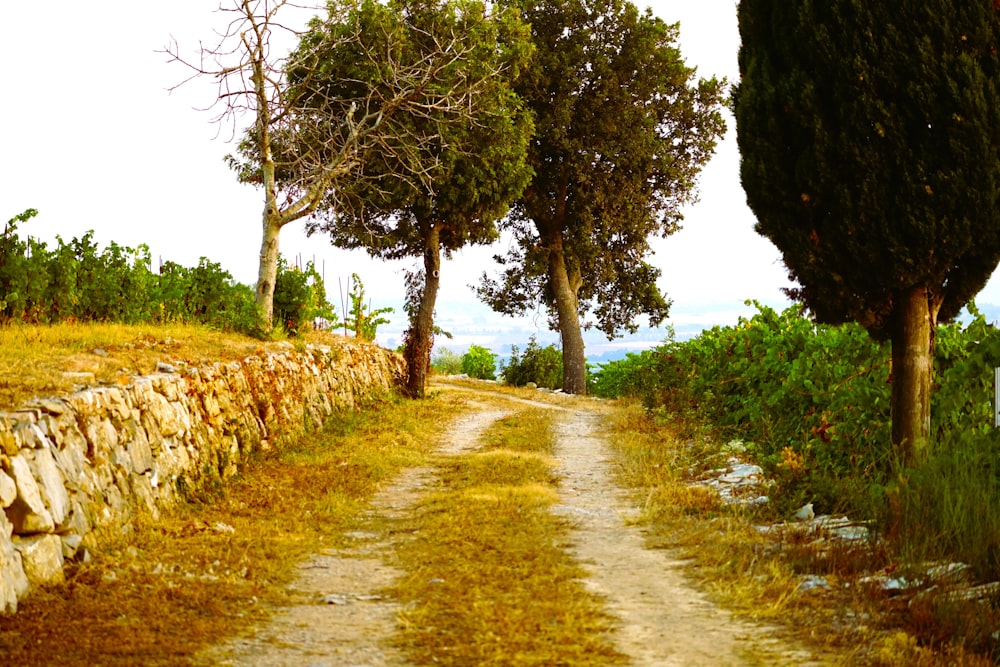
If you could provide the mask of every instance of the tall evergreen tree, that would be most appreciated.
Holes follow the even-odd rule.
[[[650,235],[668,235],[678,228],[681,206],[693,200],[696,174],[711,155],[725,126],[719,110],[725,84],[716,80],[695,80],[695,71],[685,65],[677,47],[678,25],[669,25],[623,0],[512,0],[530,24],[537,54],[514,88],[535,114],[536,135],[529,150],[534,177],[505,223],[517,242],[506,257],[496,257],[505,268],[498,281],[485,276],[478,292],[498,313],[521,314],[538,303],[549,309],[551,326],[561,334],[566,392],[586,393],[586,372],[582,327],[594,324],[612,339],[623,329],[635,331],[635,319],[644,312],[655,325],[665,319],[670,304],[655,284],[660,272],[647,262]]]
[[[804,303],[821,323],[857,321],[875,338],[891,340],[893,368],[892,404],[893,442],[906,461],[914,462],[923,457],[929,436],[933,338],[936,323],[952,319],[989,278],[1000,260],[1000,70],[998,12],[994,0],[900,0],[891,4],[850,0],[742,0],[739,6],[741,82],[734,94],[743,187],[757,219],[756,230],[780,248],[791,278],[800,285],[790,294]]]

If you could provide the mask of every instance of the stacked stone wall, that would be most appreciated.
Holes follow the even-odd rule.
[[[337,409],[352,407],[370,395],[384,393],[401,381],[405,368],[401,357],[376,346],[345,339],[334,347],[314,346],[253,355],[240,361],[185,368],[136,377],[123,385],[90,388],[68,396],[36,400],[15,411],[0,413],[0,572],[0,614],[11,614],[32,585],[61,581],[67,562],[86,559],[108,534],[125,529],[138,512],[154,516],[187,495],[228,479],[247,458],[300,439],[307,431],[321,427]]]

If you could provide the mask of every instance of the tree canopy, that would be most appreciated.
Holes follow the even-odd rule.
[[[482,56],[482,45],[467,37],[477,17],[474,8],[444,1],[394,2],[327,0],[325,16],[313,18],[292,53],[284,57],[273,53],[273,33],[288,29],[277,16],[286,6],[299,7],[288,0],[232,0],[220,9],[233,18],[215,46],[202,48],[197,59],[186,60],[175,43],[165,49],[172,59],[187,66],[194,76],[212,76],[218,83],[216,122],[238,124],[246,113],[252,120],[235,155],[227,158],[241,181],[263,187],[264,199],[257,299],[269,326],[271,318],[281,230],[286,224],[312,216],[333,192],[349,191],[364,174],[368,161],[388,160],[388,180],[428,185],[434,165],[424,149],[438,140],[440,123],[463,122],[472,114],[475,99],[489,77],[474,75],[476,65],[470,62]],[[430,17],[441,17],[437,25],[425,21]],[[433,117],[439,124],[422,122]]]
[[[824,323],[857,321],[876,338],[893,340],[893,438],[910,459],[929,432],[930,346],[935,323],[953,318],[990,277],[1000,259],[1000,130],[998,28],[997,4],[990,0],[956,3],[945,0],[902,0],[896,3],[860,3],[853,0],[804,1],[742,0],[739,6],[741,82],[734,95],[743,184],[750,207],[757,216],[756,230],[776,243],[797,286],[791,293]]]
[[[327,195],[307,230],[328,234],[336,246],[366,249],[373,257],[397,258],[422,257],[410,324],[405,336],[409,373],[408,385],[411,395],[423,396],[433,334],[433,314],[440,277],[441,257],[470,244],[489,244],[497,238],[495,221],[507,213],[510,204],[523,190],[531,173],[525,158],[532,127],[531,118],[510,85],[531,54],[529,31],[512,8],[494,9],[479,0],[422,1],[372,6],[369,11],[398,11],[407,34],[395,59],[416,63],[439,51],[442,43],[458,38],[465,56],[442,67],[421,93],[429,101],[425,106],[384,120],[400,126],[365,156],[354,177]],[[358,58],[352,42],[344,49],[332,49],[322,57],[323,105],[316,111],[334,117],[342,116],[355,88],[378,90],[384,85],[376,60]],[[466,90],[466,103],[460,112],[434,104],[438,90]],[[391,100],[390,90],[382,95]]]
[[[595,325],[610,337],[636,328],[635,319],[644,312],[654,324],[665,319],[670,304],[655,284],[660,272],[646,261],[650,235],[668,235],[677,229],[683,205],[694,200],[696,174],[711,155],[725,125],[719,111],[725,85],[714,78],[695,80],[695,71],[684,63],[676,44],[679,29],[621,0],[550,0],[515,2],[531,26],[536,52],[532,63],[518,79],[515,89],[535,115],[536,132],[528,156],[535,175],[504,224],[516,241],[506,257],[496,257],[504,269],[498,280],[484,276],[478,293],[497,312],[517,315],[538,304],[548,309],[552,326],[561,333],[564,361],[564,390],[585,393],[585,362],[581,326]]]

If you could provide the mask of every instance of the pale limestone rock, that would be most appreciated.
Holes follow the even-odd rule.
[[[20,534],[43,533],[53,532],[55,525],[54,520],[45,506],[37,483],[33,475],[26,457],[21,454],[10,458],[10,473],[16,484],[17,492],[17,497],[13,503],[4,510],[7,517],[13,525],[15,533]]]
[[[80,534],[69,534],[60,536],[61,540],[62,552],[64,560],[74,560],[76,557],[83,541],[83,538]]]
[[[29,582],[34,585],[63,582],[63,566],[62,539],[57,535],[40,535],[29,537],[19,537],[14,539],[14,547],[21,555],[24,571]]]
[[[17,496],[17,489],[15,481],[11,477],[0,469],[0,508],[4,508],[8,507],[13,503]]]
[[[69,499],[64,480],[49,449],[45,448],[35,450],[26,454],[29,466],[38,484],[41,496],[47,507],[56,526],[61,527],[68,518],[70,506]]]
[[[117,431],[109,418],[97,421],[93,420],[88,423],[85,430],[87,439],[90,444],[90,451],[96,452],[109,452],[114,450],[118,446],[119,442]]]
[[[40,449],[49,446],[49,440],[45,435],[37,423],[24,423],[22,428],[18,429],[22,447],[30,449]]]
[[[35,403],[43,410],[53,415],[58,416],[64,414],[70,409],[66,402],[60,399],[38,399]]]
[[[137,421],[131,417],[122,427],[128,438],[128,452],[132,471],[140,474],[152,470],[154,463],[154,459],[150,444],[145,432]]]
[[[18,599],[26,593],[29,587],[29,583],[23,568],[21,556],[14,548],[12,540],[12,533],[13,527],[7,520],[4,514],[0,512],[0,615],[7,614],[12,614],[16,612]]]
[[[129,416],[131,408],[128,399],[128,395],[125,389],[120,387],[104,387],[94,390],[98,397],[98,401],[102,411],[120,420],[124,420]]]
[[[160,431],[165,437],[176,436],[181,436],[190,431],[192,426],[190,413],[184,405],[179,402],[171,402],[166,405],[160,418]]]
[[[59,418],[55,426],[55,432],[52,438],[59,450],[73,449],[86,454],[89,446],[86,437],[79,427],[74,414],[67,414]]]
[[[51,449],[56,464],[66,481],[67,489],[72,490],[91,490],[92,482],[86,473],[88,466],[86,459],[87,446],[85,439],[81,442],[65,442],[63,447]]]
[[[93,524],[93,520],[88,508],[94,506],[89,502],[82,502],[79,498],[74,498],[71,512],[69,522],[66,527],[67,533],[83,536],[87,535],[92,530]]]

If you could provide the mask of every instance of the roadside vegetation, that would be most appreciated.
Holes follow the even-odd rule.
[[[255,303],[253,289],[238,282],[218,264],[202,257],[196,267],[185,267],[167,260],[154,270],[148,246],[126,247],[112,241],[103,248],[95,241],[93,231],[67,241],[59,237],[54,248],[18,229],[38,214],[36,209],[29,209],[9,220],[0,239],[0,324],[20,323],[43,324],[86,322],[117,322],[129,324],[195,323],[221,330],[263,338],[260,313]],[[298,333],[320,317],[335,322],[337,317],[327,300],[323,280],[310,262],[303,267],[291,266],[282,258],[278,266],[275,306],[276,320],[280,325],[272,337]]]
[[[688,342],[673,342],[603,367],[592,385],[600,395],[633,397],[632,416],[618,424],[616,440],[626,462],[624,480],[639,491],[656,541],[690,550],[703,570],[702,578],[754,616],[780,613],[806,634],[813,631],[835,643],[870,645],[871,637],[855,634],[859,625],[880,633],[894,627],[900,634],[888,637],[898,657],[875,664],[975,664],[978,656],[998,657],[997,591],[981,588],[973,600],[961,600],[948,585],[929,590],[896,591],[850,585],[859,577],[889,575],[917,582],[932,565],[960,562],[968,566],[965,588],[1000,580],[1000,485],[994,467],[1000,439],[991,422],[992,367],[1000,354],[1000,333],[974,309],[967,323],[938,327],[934,403],[934,443],[925,464],[905,467],[894,454],[889,431],[890,354],[855,325],[819,326],[792,307],[780,313],[758,304],[758,314],[731,327],[717,327]],[[808,502],[817,514],[845,515],[870,529],[872,539],[852,546],[797,544],[775,546],[749,525],[787,521]],[[723,508],[714,492],[691,484],[703,470],[723,467],[732,455],[761,465],[769,481],[769,503],[750,512]],[[805,575],[822,576],[827,585],[809,595],[795,594]],[[940,650],[947,658],[932,658],[931,648]]]

